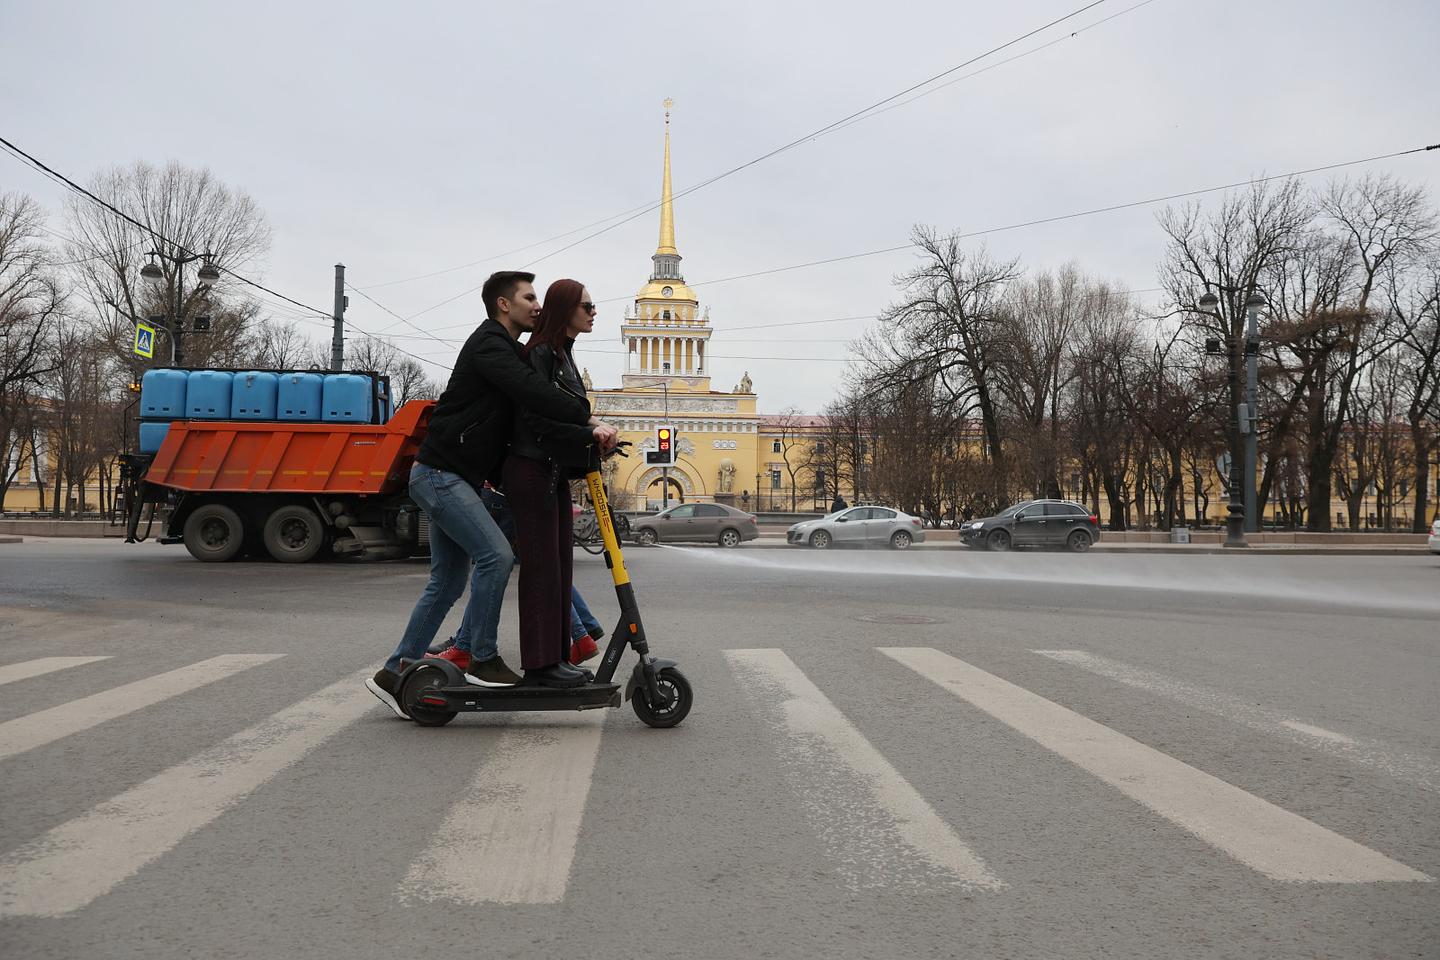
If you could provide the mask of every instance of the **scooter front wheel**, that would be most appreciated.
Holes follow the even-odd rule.
[[[658,672],[656,679],[662,703],[652,704],[644,685],[636,689],[631,702],[637,717],[648,726],[656,728],[674,727],[683,721],[690,711],[693,701],[692,688],[687,678],[675,667],[665,667]]]
[[[449,680],[443,668],[422,663],[410,671],[401,691],[400,702],[403,710],[416,723],[425,726],[443,726],[455,718],[457,712],[425,704],[423,699],[428,692],[446,686]]]

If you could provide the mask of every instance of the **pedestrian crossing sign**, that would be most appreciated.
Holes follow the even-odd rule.
[[[153,358],[154,348],[155,328],[142,321],[137,321],[133,351],[136,355],[148,359]]]

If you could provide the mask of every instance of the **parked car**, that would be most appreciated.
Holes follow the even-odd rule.
[[[1002,551],[1024,546],[1063,547],[1074,552],[1084,552],[1101,538],[1098,518],[1081,504],[1060,500],[1032,500],[1015,504],[993,517],[979,519],[962,524],[959,536],[967,546]]]
[[[875,506],[856,506],[830,514],[824,517],[795,524],[787,530],[787,543],[791,545],[803,545],[818,549],[847,545],[866,546],[884,545],[896,549],[906,549],[913,543],[924,542],[925,536],[922,521],[918,518],[890,508]]]
[[[1432,523],[1430,534],[1427,540],[1428,548],[1431,553],[1440,554],[1440,517],[1437,517]]]
[[[634,540],[640,545],[649,546],[662,542],[714,542],[724,547],[733,547],[743,542],[756,539],[759,535],[756,516],[725,505],[712,503],[679,504],[652,516],[635,518],[632,523]]]

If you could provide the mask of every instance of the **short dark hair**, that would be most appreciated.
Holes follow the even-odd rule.
[[[492,274],[485,282],[482,288],[482,299],[488,318],[495,318],[498,310],[498,302],[500,298],[512,299],[520,283],[533,283],[535,277],[533,273],[521,271],[499,271]]]

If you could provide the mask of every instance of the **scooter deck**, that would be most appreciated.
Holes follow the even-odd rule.
[[[468,684],[437,687],[424,690],[420,700],[423,705],[436,710],[494,712],[581,710],[619,707],[622,702],[620,684],[613,683],[590,683],[579,687],[562,689],[533,685],[519,685],[508,687],[488,687]],[[444,703],[431,702],[430,698],[443,699]]]

